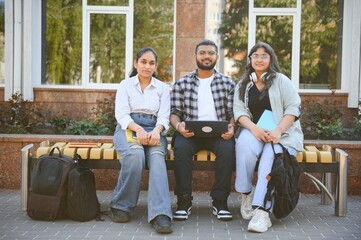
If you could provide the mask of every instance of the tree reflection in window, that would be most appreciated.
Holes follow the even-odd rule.
[[[47,0],[46,3],[46,84],[66,84],[77,85],[81,84],[82,44],[82,36],[81,32],[82,28],[82,9],[81,0]]]
[[[118,83],[129,74],[125,69],[125,34],[124,30],[126,26],[125,20],[122,15],[102,14],[91,14],[91,18],[90,23],[82,23],[82,0],[47,0],[45,5],[46,7],[46,18],[45,77],[42,83],[47,84],[70,85],[82,85],[82,24],[90,24],[90,58],[89,81],[92,83]],[[151,46],[158,52],[158,79],[168,82],[172,81],[173,75],[173,49],[174,15],[174,0],[135,0],[134,7],[134,53],[144,46]],[[129,2],[125,0],[118,0],[112,2],[121,4]],[[93,0],[89,2],[98,5],[105,1],[99,1]]]
[[[167,82],[171,82],[173,77],[173,49],[174,15],[174,0],[136,0],[135,3],[134,22],[135,26],[134,31],[134,56],[139,49],[145,46],[149,46],[155,49],[158,55],[158,64],[157,77],[161,80]]]
[[[339,76],[340,74],[340,63],[341,51],[341,43],[339,40],[342,33],[339,28],[342,24],[342,16],[343,0],[332,0],[328,1],[316,0],[303,0],[302,5],[300,47],[300,78],[299,87],[302,89],[308,88],[317,89],[339,89],[341,80]],[[248,33],[248,0],[232,0],[227,2],[226,8],[223,13],[223,20],[219,31],[222,35],[222,47],[226,49],[227,57],[233,60],[234,64],[233,68],[233,77],[238,80],[244,71],[247,63]],[[292,29],[291,18],[267,16],[257,17],[256,41],[265,41],[271,44],[275,48],[282,71],[290,77],[291,67],[290,61],[292,52],[289,51],[292,39],[290,36]],[[272,7],[276,6],[289,7],[281,5],[288,1],[272,0],[256,0],[259,7]]]

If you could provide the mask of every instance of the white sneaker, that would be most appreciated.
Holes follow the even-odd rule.
[[[265,211],[260,209],[256,209],[254,212],[254,215],[248,225],[248,231],[262,233],[267,231],[269,227],[273,226],[272,225],[269,215],[269,213]]]
[[[251,193],[247,194],[242,194],[242,192],[240,196],[241,204],[240,211],[242,218],[246,220],[250,220],[253,216],[254,214],[254,210],[252,207],[252,201],[254,190],[253,186],[252,189]]]

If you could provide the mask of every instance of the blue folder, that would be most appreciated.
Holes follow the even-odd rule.
[[[271,131],[277,128],[277,125],[273,115],[272,111],[268,110],[264,110],[264,111],[261,116],[258,122],[257,123],[258,126],[265,130],[267,130]]]

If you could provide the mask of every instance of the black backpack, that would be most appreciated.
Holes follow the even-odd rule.
[[[97,197],[95,183],[95,177],[93,172],[89,169],[81,166],[81,159],[78,154],[75,159],[76,167],[72,169],[69,173],[68,178],[68,193],[67,197],[68,217],[73,220],[82,222],[91,220],[92,219],[103,220],[100,217],[100,204]]]
[[[32,170],[30,186],[27,204],[27,213],[29,217],[35,220],[44,220],[51,221],[57,219],[63,219],[67,218],[67,180],[69,171],[75,167],[74,160],[70,157],[63,155],[58,147],[56,147],[51,150],[49,154],[44,154],[39,157]],[[54,154],[55,148],[58,152],[58,154]]]
[[[294,156],[289,154],[288,150],[280,143],[279,144],[282,148],[283,152],[276,154],[272,143],[273,151],[275,155],[271,173],[267,177],[268,181],[267,192],[264,201],[264,207],[266,207],[266,201],[272,201],[271,207],[266,210],[272,210],[274,216],[278,219],[283,218],[289,215],[293,211],[297,204],[299,199],[299,190],[298,183],[300,175],[302,171],[301,167]]]

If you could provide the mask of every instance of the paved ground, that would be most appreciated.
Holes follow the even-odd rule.
[[[19,190],[12,190],[0,189],[0,239],[120,239],[142,240],[147,239],[197,239],[201,240],[220,239],[297,239],[302,240],[307,239],[311,240],[328,239],[361,239],[361,196],[349,196],[348,201],[348,212],[347,217],[335,217],[334,212],[334,205],[320,205],[320,195],[302,195],[299,204],[292,214],[286,218],[281,220],[272,219],[273,225],[268,232],[261,234],[246,232],[248,222],[242,219],[239,213],[239,202],[236,193],[232,193],[229,199],[229,206],[234,218],[231,222],[222,222],[213,217],[211,211],[211,202],[207,193],[198,193],[194,195],[192,214],[189,220],[184,222],[173,221],[173,233],[168,235],[161,235],[156,233],[147,221],[146,202],[147,192],[142,192],[139,205],[131,222],[124,224],[114,223],[110,221],[107,215],[102,216],[106,221],[91,221],[83,223],[69,220],[64,220],[52,222],[44,222],[31,220],[21,209],[21,196]],[[111,191],[98,191],[98,196],[104,211],[108,208]],[[174,207],[177,199],[172,195]]]

